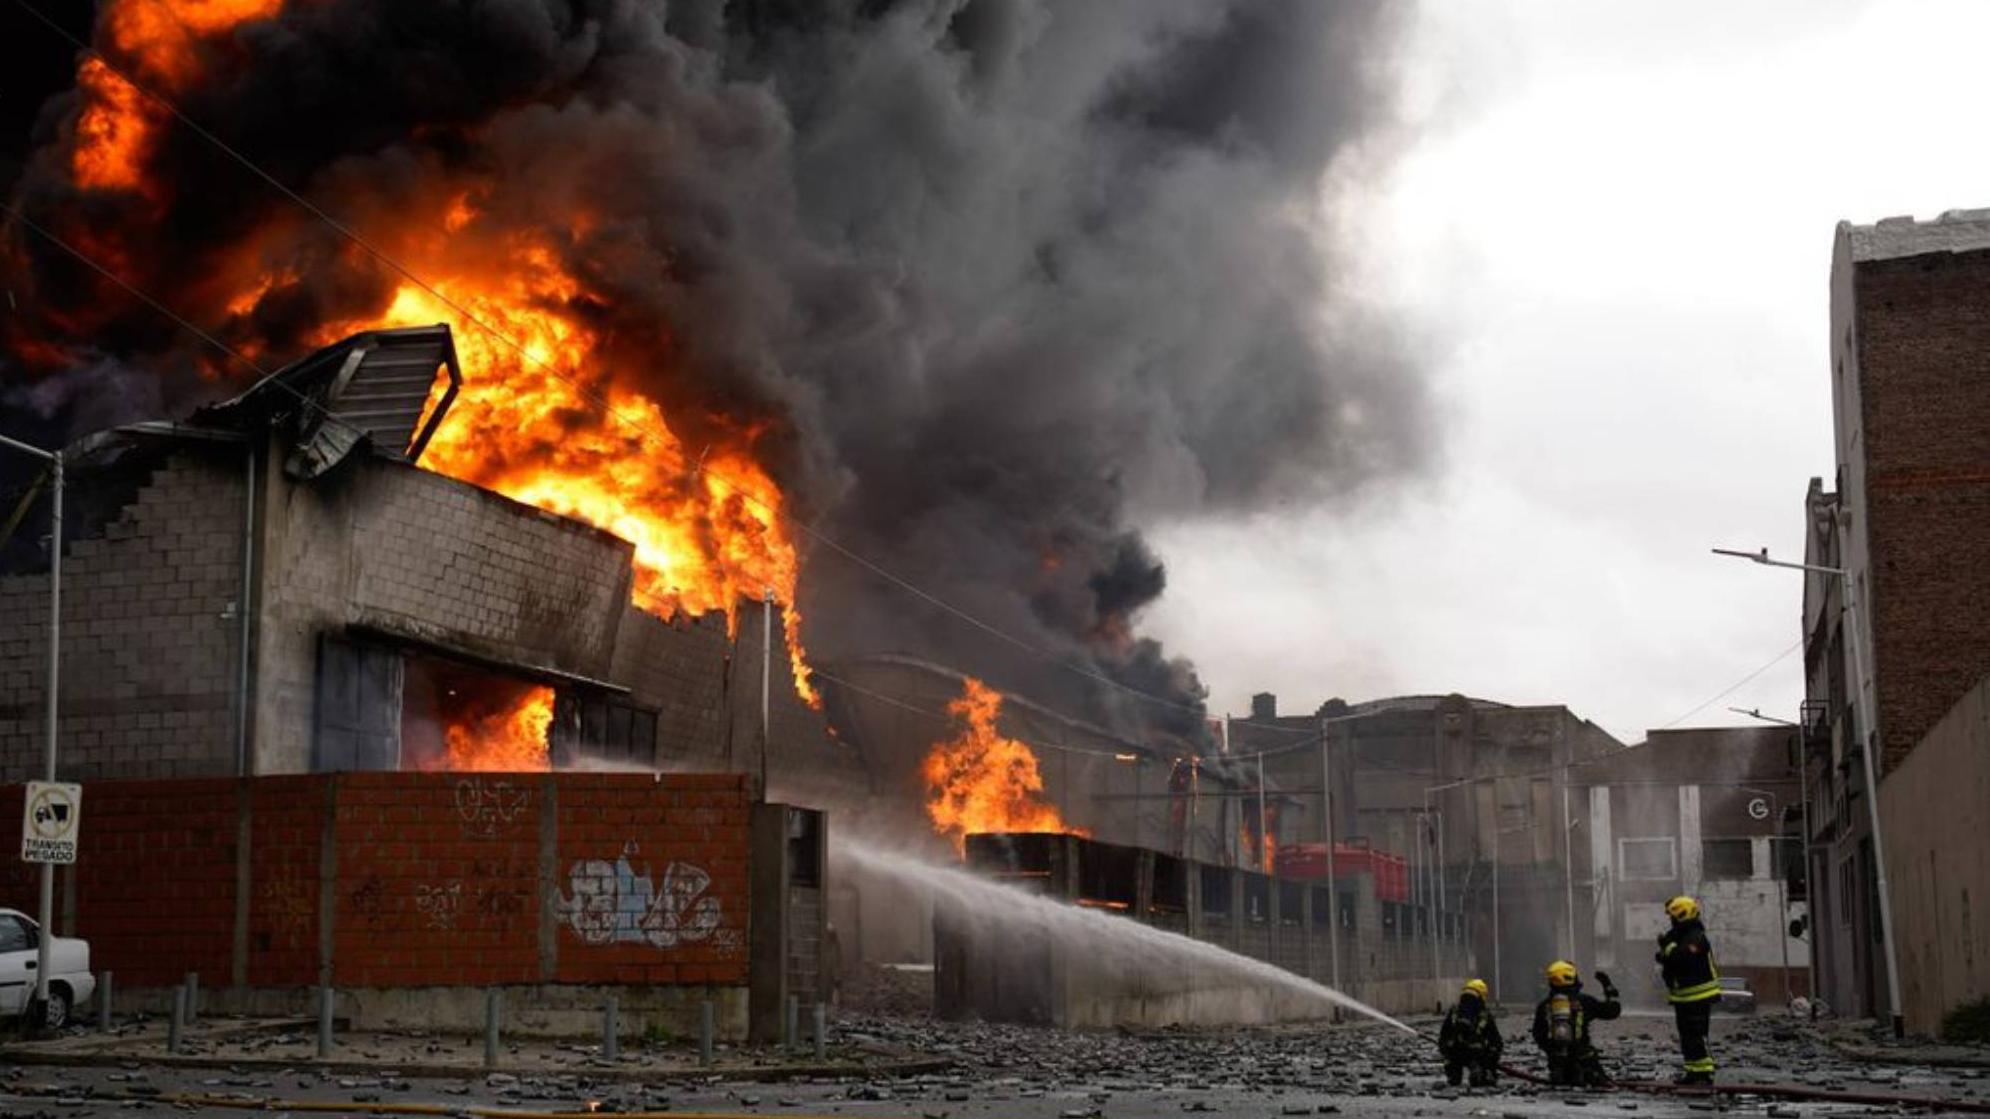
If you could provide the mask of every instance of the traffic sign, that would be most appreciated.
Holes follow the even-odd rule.
[[[33,863],[73,864],[76,860],[77,843],[80,830],[81,785],[72,783],[28,782],[24,806],[21,859]]]

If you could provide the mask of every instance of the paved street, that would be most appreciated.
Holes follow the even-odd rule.
[[[1596,1095],[1550,1092],[1509,1080],[1497,1091],[1464,1093],[1442,1087],[1437,1068],[1420,1042],[1380,1027],[1081,1034],[1009,1027],[932,1024],[916,1019],[862,1018],[839,1022],[840,1042],[935,1054],[956,1062],[950,1071],[886,1080],[820,1078],[768,1083],[711,1082],[692,1076],[606,1081],[586,1071],[449,1079],[327,1074],[305,1068],[166,1069],[137,1062],[85,1069],[38,1066],[0,1072],[0,1110],[9,1115],[80,1115],[174,1106],[177,1113],[222,1116],[268,1099],[309,1105],[312,1111],[359,1114],[368,1109],[456,1115],[478,1107],[522,1112],[669,1111],[675,1114],[825,1115],[1045,1119],[1209,1114],[1244,1117],[1326,1114],[1397,1116],[1596,1115],[1600,1110],[1655,1117],[1698,1115],[1718,1109],[1769,1115],[1880,1114],[1875,1108],[1809,1102],[1683,1099],[1623,1091]],[[1725,1079],[1735,1082],[1799,1084],[1832,1090],[1990,1101],[1990,1069],[1868,1064],[1839,1055],[1818,1031],[1763,1019],[1721,1021],[1716,1034]],[[1669,1022],[1657,1016],[1634,1016],[1598,1029],[1613,1069],[1625,1080],[1671,1078]],[[236,1106],[170,1104],[174,1096],[238,1097]],[[1536,1068],[1530,1043],[1509,1046],[1515,1065]],[[121,1096],[135,1089],[158,1101],[92,1100],[89,1095]],[[1507,1033],[1517,1035],[1523,1023],[1512,1018]]]

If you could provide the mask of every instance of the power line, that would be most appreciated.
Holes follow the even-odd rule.
[[[1673,727],[1738,690],[1763,674],[1794,652],[1804,644],[1804,638],[1800,636],[1797,641],[1770,660],[1729,687],[1656,729],[1665,730]]]
[[[261,166],[183,112],[171,99],[138,81],[91,45],[52,20],[27,0],[14,0],[15,4],[147,98],[162,106],[171,116],[255,176],[396,273],[585,398],[609,416],[641,435],[658,435],[650,426],[617,410],[597,391],[580,383],[444,293],[414,271],[272,175]],[[785,518],[804,534],[863,569],[953,617],[1050,664],[1153,704],[1205,716],[1205,706],[1191,705],[1149,693],[1082,664],[1067,659],[1004,630],[923,589],[832,538],[812,524],[788,513]],[[784,513],[767,505],[747,489],[699,461],[689,472],[719,482],[774,521]]]

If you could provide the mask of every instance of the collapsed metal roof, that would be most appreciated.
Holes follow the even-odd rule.
[[[325,347],[263,379],[239,396],[195,412],[194,423],[240,429],[249,425],[286,426],[293,441],[285,472],[300,480],[317,477],[346,459],[363,443],[370,443],[376,451],[409,462],[417,461],[458,393],[462,379],[450,329],[445,323],[426,326],[362,332]],[[448,379],[432,408],[427,405],[439,371]]]

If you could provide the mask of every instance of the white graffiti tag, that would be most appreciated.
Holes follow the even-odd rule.
[[[719,931],[723,920],[720,900],[708,893],[712,876],[700,866],[670,861],[658,882],[645,864],[641,874],[630,860],[639,850],[632,841],[615,861],[580,860],[570,868],[570,895],[560,898],[561,912],[576,934],[587,944],[644,943],[660,948],[705,941]]]
[[[502,826],[509,825],[523,814],[530,805],[530,789],[503,780],[487,782],[482,776],[459,781],[455,790],[455,802],[464,836],[475,838],[491,838],[496,836]]]

